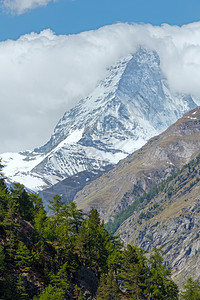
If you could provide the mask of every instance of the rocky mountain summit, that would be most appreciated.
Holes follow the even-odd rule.
[[[131,153],[138,149],[145,144],[148,139],[160,133],[173,123],[186,112],[198,105],[198,101],[189,95],[182,95],[173,93],[170,89],[167,81],[161,69],[159,56],[155,51],[141,48],[139,48],[135,53],[123,58],[115,65],[108,69],[106,78],[99,83],[93,92],[84,99],[80,100],[78,104],[64,115],[58,123],[48,143],[41,147],[32,151],[27,151],[19,153],[6,153],[2,155],[5,174],[11,182],[16,181],[22,183],[28,188],[35,191],[42,190],[83,171],[104,170],[103,168],[117,163]],[[91,180],[89,175],[86,184]]]
[[[86,186],[76,196],[75,201],[79,207],[87,211],[92,208],[96,208],[100,213],[102,218],[107,222],[113,219],[116,214],[124,210],[141,196],[144,192],[148,192],[151,188],[158,184],[172,174],[199,154],[200,150],[200,107],[198,107],[186,114],[164,132],[159,135],[154,137],[148,141],[146,145],[118,163],[116,167],[96,180]]]

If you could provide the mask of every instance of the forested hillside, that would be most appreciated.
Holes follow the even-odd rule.
[[[68,205],[63,204],[60,195],[55,195],[49,206],[52,214],[48,216],[38,195],[26,191],[23,185],[15,183],[9,191],[1,173],[0,188],[0,299],[36,299],[40,300],[63,299],[157,299],[178,299],[178,286],[171,280],[170,271],[163,263],[160,249],[155,248],[148,256],[145,251],[132,245],[124,248],[118,238],[111,236],[104,227],[104,223],[100,220],[98,212],[93,208],[86,216],[82,211],[77,209],[75,203],[72,202]],[[190,278],[185,293],[196,283],[195,293],[199,292],[199,285]]]

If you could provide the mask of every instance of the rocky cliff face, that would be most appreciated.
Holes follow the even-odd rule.
[[[88,210],[91,208],[96,208],[100,211],[101,217],[107,221],[111,218],[118,212],[126,209],[131,204],[141,195],[145,192],[149,191],[153,186],[159,183],[168,176],[188,162],[200,152],[200,107],[197,108],[186,114],[173,125],[168,128],[165,132],[149,140],[147,144],[137,151],[123,160],[112,170],[102,176],[87,186],[77,194],[75,201],[79,207]]]
[[[187,277],[192,276],[196,281],[200,279],[199,269],[200,255],[199,249],[200,245],[200,237],[199,233],[200,227],[200,175],[199,171],[200,167],[200,154],[196,159],[191,162],[169,180],[165,182],[164,186],[160,192],[156,196],[151,199],[144,199],[143,203],[139,203],[133,212],[131,216],[122,223],[117,232],[125,243],[132,243],[141,247],[149,251],[156,247],[161,246],[164,254],[165,262],[168,267],[172,268],[173,279],[181,286],[184,284]]]
[[[82,100],[73,108],[69,111],[65,113],[63,117],[58,123],[51,138],[47,144],[34,151],[27,151],[19,154],[13,153],[2,154],[5,174],[11,181],[16,181],[22,183],[31,190],[42,190],[82,171],[90,171],[103,168],[108,165],[115,164],[126,156],[142,146],[151,137],[163,131],[185,113],[196,106],[198,102],[189,95],[174,94],[170,89],[166,79],[160,67],[160,60],[158,54],[154,51],[140,48],[137,52],[122,59],[108,70],[106,78],[100,82],[92,93]]]

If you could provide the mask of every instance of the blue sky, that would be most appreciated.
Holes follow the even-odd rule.
[[[173,25],[181,25],[197,21],[199,21],[200,4],[200,0],[112,0],[58,0],[55,2],[50,0],[40,0],[42,1],[51,1],[45,6],[39,6],[33,9],[26,11],[20,15],[14,12],[5,11],[5,9],[1,8],[0,21],[0,40],[15,39],[24,34],[32,32],[37,32],[38,34],[41,30],[49,28],[57,34],[71,34],[94,29],[107,25],[113,24],[117,22],[135,22],[150,23],[154,25],[159,25],[163,23],[167,23]],[[1,0],[2,6],[6,1],[12,3],[12,2],[29,1],[27,0]],[[39,0],[30,0],[31,1],[41,1]]]

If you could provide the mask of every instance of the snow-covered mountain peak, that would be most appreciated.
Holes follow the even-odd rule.
[[[189,95],[185,95],[175,94],[170,91],[167,81],[160,67],[160,60],[158,55],[155,51],[139,48],[137,52],[122,59],[107,70],[107,75],[104,80],[100,81],[92,93],[82,100],[73,108],[64,114],[58,123],[48,143],[32,152],[17,154],[16,157],[21,158],[19,168],[9,168],[10,164],[14,165],[17,160],[14,156],[9,160],[7,156],[3,154],[3,161],[6,166],[5,171],[6,175],[12,180],[16,180],[23,183],[28,187],[38,190],[48,186],[84,170],[90,170],[102,168],[110,164],[114,164],[143,145],[148,139],[164,130],[185,113],[196,106],[195,100]],[[27,178],[32,179],[32,183],[37,177],[37,183],[34,188],[34,183],[27,184]],[[23,161],[27,168],[22,167]]]
[[[104,111],[107,108],[105,107],[115,96],[116,92],[118,88],[119,82],[123,74],[128,62],[132,59],[132,54],[118,61],[114,66],[112,66],[108,69],[106,77],[98,83],[95,89],[85,98],[80,100],[78,104],[73,108],[65,113],[58,123],[50,140],[47,144],[43,146],[36,150],[36,152],[48,152],[52,149],[68,136],[72,131],[77,129],[82,130],[86,123],[93,122],[99,115],[100,110]]]

